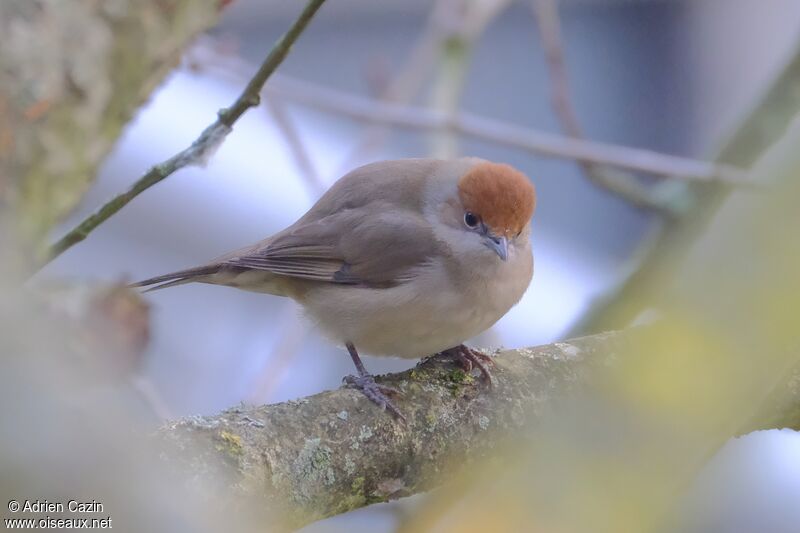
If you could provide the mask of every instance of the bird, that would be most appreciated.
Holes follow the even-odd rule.
[[[490,357],[462,343],[488,329],[518,303],[532,280],[531,221],[536,204],[535,186],[525,174],[510,165],[471,156],[446,160],[426,158],[378,161],[356,168],[337,180],[302,217],[288,227],[252,245],[230,252],[204,265],[146,279],[130,286],[159,290],[196,281],[292,298],[327,336],[345,346],[358,372],[342,380],[398,419],[406,420],[391,398],[400,392],[377,382],[363,364],[359,352],[412,359],[437,354],[456,359],[469,373],[476,367],[490,387],[493,382]]]

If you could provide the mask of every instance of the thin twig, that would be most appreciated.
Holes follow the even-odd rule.
[[[571,136],[580,138],[584,137],[582,129],[580,125],[570,96],[571,92],[564,56],[558,7],[555,0],[533,0],[533,7],[549,75],[552,105],[563,130]]]
[[[572,102],[570,86],[564,54],[561,33],[561,24],[556,0],[533,0],[532,5],[548,69],[552,106],[564,132],[572,138],[581,139],[585,137]],[[673,210],[668,203],[654,195],[650,188],[639,182],[635,175],[612,170],[590,162],[578,162],[589,181],[596,185],[624,199],[635,206],[673,215]]]
[[[409,103],[420,90],[434,66],[438,53],[447,46],[447,41],[454,37],[463,43],[474,43],[491,21],[510,4],[510,0],[489,0],[481,2],[467,2],[463,0],[438,0],[432,7],[425,30],[416,44],[403,67],[398,71],[379,100],[395,104]],[[346,158],[339,174],[348,171],[384,143],[390,131],[383,122],[375,121],[364,133]]]
[[[412,47],[411,51],[401,68],[395,73],[378,99],[385,102],[398,103],[407,103],[418,93],[434,66],[437,52],[445,38],[446,34],[440,20],[442,11],[448,0],[437,0],[433,6],[424,30]],[[344,159],[339,174],[346,172],[366,156],[378,148],[386,139],[390,132],[385,123],[377,121],[369,124]]]
[[[145,404],[145,405],[151,409],[154,416],[160,421],[168,420],[174,416],[171,410],[151,379],[145,376],[137,375],[130,378],[130,384],[132,388]]]
[[[284,100],[322,111],[347,117],[364,122],[391,125],[411,130],[425,131],[438,128],[450,128],[462,134],[498,144],[515,147],[542,156],[605,165],[656,176],[688,181],[719,182],[742,188],[758,188],[763,187],[749,179],[747,172],[733,165],[718,164],[641,149],[583,139],[575,139],[530,128],[523,127],[465,112],[449,117],[426,108],[381,101],[326,87],[278,73],[264,91]],[[248,67],[247,61],[218,52],[207,38],[195,48],[188,67],[194,70],[206,70],[233,80],[240,79]]]
[[[266,96],[267,108],[284,137],[302,178],[308,189],[311,199],[315,200],[324,193],[327,187],[320,177],[313,163],[309,153],[294,123],[286,110],[284,102],[272,97]]]
[[[266,81],[286,57],[292,45],[298,38],[325,0],[309,0],[302,12],[287,32],[273,47],[264,61],[235,102],[229,107],[220,111],[217,120],[207,127],[195,141],[187,148],[163,162],[154,166],[134,183],[130,189],[112,199],[70,231],[50,248],[44,262],[46,264],[77,243],[83,240],[102,223],[120,210],[138,195],[183,167],[204,164],[224,140],[234,124],[248,109],[257,106],[260,102],[260,93]]]
[[[279,337],[273,343],[273,347],[269,356],[260,370],[255,373],[255,377],[248,387],[248,391],[245,397],[248,404],[262,404],[268,402],[276,387],[280,382],[293,360],[298,356],[302,343],[306,340],[308,331],[306,325],[293,308],[287,312],[286,319],[282,321]]]
[[[469,63],[473,41],[472,37],[465,32],[470,13],[470,6],[462,0],[453,0],[443,4],[442,20],[439,25],[447,29],[439,47],[439,63],[431,91],[431,107],[447,115],[456,114],[460,107],[466,74]],[[430,152],[433,156],[444,159],[454,158],[458,152],[458,135],[450,130],[436,130],[431,137]]]
[[[361,121],[379,122],[413,130],[449,129],[470,137],[517,148],[543,156],[611,166],[661,177],[708,182],[724,182],[732,186],[759,187],[748,178],[747,172],[733,166],[716,164],[647,150],[599,142],[572,138],[523,127],[465,112],[450,116],[421,107],[386,103],[283,76],[276,76],[266,91],[280,98],[324,111],[342,115]]]

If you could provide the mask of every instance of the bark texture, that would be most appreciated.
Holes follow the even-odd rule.
[[[3,36],[3,45],[0,49],[0,207],[9,207],[17,215],[8,218],[19,225],[25,236],[41,244],[48,231],[76,206],[95,176],[97,167],[135,111],[176,63],[189,40],[216,22],[221,0],[110,0],[106,1],[4,0],[0,5],[0,32]]]
[[[501,456],[505,438],[520,435],[559,407],[559,400],[577,392],[594,366],[610,364],[636,338],[637,329],[618,333],[606,333],[533,348],[506,351],[496,354],[496,388],[490,389],[446,359],[427,359],[410,371],[384,376],[378,380],[403,392],[397,404],[409,421],[399,424],[354,390],[342,388],[295,401],[256,407],[235,407],[215,416],[192,417],[170,423],[161,430],[167,464],[189,472],[199,480],[221,480],[241,497],[256,498],[269,507],[287,510],[283,527],[291,528],[367,505],[429,490],[476,461]],[[787,396],[797,398],[800,380],[788,381],[765,406],[762,421],[800,428],[800,412],[785,412]]]

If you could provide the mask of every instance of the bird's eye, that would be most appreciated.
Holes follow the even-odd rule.
[[[464,216],[464,222],[466,226],[470,228],[477,228],[480,222],[480,218],[476,215],[470,212],[466,212]]]

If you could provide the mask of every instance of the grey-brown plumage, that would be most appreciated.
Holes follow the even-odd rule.
[[[408,281],[411,268],[425,262],[438,248],[429,225],[420,211],[419,190],[423,180],[440,161],[420,159],[382,162],[364,166],[337,181],[302,218],[288,228],[254,245],[226,254],[203,266],[175,272],[141,281],[133,285],[139,287],[151,286],[152,291],[188,282],[225,283],[244,271],[255,270],[302,280],[381,287]]]
[[[350,381],[378,403],[393,410],[392,404],[364,371],[355,347],[374,354],[418,357],[460,346],[462,342],[491,326],[521,298],[533,274],[529,238],[535,194],[529,179],[511,167],[474,158],[454,160],[414,159],[378,162],[358,168],[337,181],[304,216],[284,230],[253,245],[225,255],[203,266],[151,278],[134,285],[154,290],[191,282],[213,283],[290,297],[299,302],[326,334],[347,345],[361,376]]]

